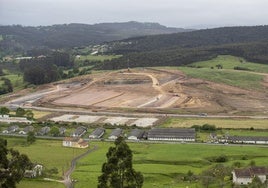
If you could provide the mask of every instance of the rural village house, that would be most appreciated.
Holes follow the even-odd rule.
[[[87,131],[87,128],[83,126],[81,126],[77,127],[77,129],[70,135],[73,137],[80,137],[84,135]]]
[[[133,129],[128,136],[128,139],[131,140],[141,140],[139,139],[143,138],[144,132],[146,131],[138,129]]]
[[[117,129],[114,129],[108,138],[112,140],[114,140],[118,138],[118,137],[122,135],[123,131],[123,130],[119,128],[115,128]]]
[[[9,127],[5,130],[1,132],[3,133],[8,134],[14,133],[19,130],[19,127],[17,125],[14,125]]]
[[[89,136],[90,139],[97,139],[102,137],[105,132],[105,129],[103,128],[98,128],[94,130]]]
[[[88,142],[83,140],[82,138],[76,137],[67,137],[65,138],[64,138],[63,142],[63,146],[66,147],[82,148],[86,148],[90,146],[89,145]]]
[[[47,135],[50,131],[50,127],[46,126],[44,127],[42,127],[40,131],[39,130],[38,134],[44,136],[42,135]]]
[[[253,182],[251,181],[256,177],[258,177],[261,181],[263,184],[267,179],[268,172],[267,169],[264,167],[249,167],[251,168],[241,169],[235,169],[232,171],[233,179],[233,183],[235,184],[242,185],[246,185]]]
[[[34,127],[32,126],[26,126],[23,130],[19,131],[19,134],[21,134],[25,135],[29,133],[29,132],[33,132],[34,131]]]
[[[34,178],[38,176],[41,176],[42,175],[43,167],[43,166],[38,164],[34,166],[32,170],[26,170],[24,174],[24,177],[29,178]]]

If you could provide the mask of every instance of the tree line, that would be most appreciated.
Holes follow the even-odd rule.
[[[62,52],[56,51],[50,55],[46,57],[37,57],[30,59],[25,59],[21,60],[19,64],[20,68],[23,73],[24,81],[37,85],[42,84],[48,83],[59,80],[60,79],[65,76],[64,75],[63,70],[67,68],[72,68],[74,64],[74,60],[71,57],[68,52]]]

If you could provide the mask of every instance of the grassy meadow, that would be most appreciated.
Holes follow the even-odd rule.
[[[121,57],[121,55],[81,55],[80,57],[76,57],[76,61],[83,61],[87,60],[92,61],[101,61],[110,60],[112,59]]]
[[[196,69],[198,68],[183,67],[179,67],[179,70],[183,71],[187,76],[194,78],[198,78],[218,83],[221,83],[245,89],[257,89],[261,91],[262,87],[261,83],[263,79],[263,75],[251,74],[253,73],[247,72],[235,72],[231,70],[223,69],[217,70],[219,69],[201,68]]]
[[[44,111],[32,110],[33,114],[34,112],[34,117],[35,119],[39,119],[51,114],[52,114],[52,112],[46,111]]]
[[[256,89],[260,90],[264,88],[261,83],[263,80],[264,75],[258,73],[268,73],[268,65],[254,63],[248,62],[242,58],[226,55],[222,55],[211,60],[192,63],[186,67],[179,67],[179,70],[183,71],[188,77],[198,78],[218,83],[221,83],[245,89]],[[238,67],[237,66],[251,70],[249,71],[240,71],[234,70],[234,67]],[[216,65],[221,64],[224,69],[217,69]]]
[[[267,148],[247,146],[210,145],[194,144],[160,144],[138,143],[128,143],[133,152],[133,159],[134,167],[137,171],[141,171],[145,179],[143,188],[162,187],[175,188],[184,187],[201,187],[199,182],[190,183],[181,179],[190,170],[197,175],[203,171],[217,164],[209,159],[225,154],[228,158],[228,162],[222,164],[230,167],[235,162],[240,162],[243,166],[247,166],[253,159],[257,165],[268,165],[268,155]],[[89,181],[92,188],[97,186],[97,177],[100,175],[101,167],[106,160],[105,155],[112,143],[102,142],[96,142],[91,144],[95,144],[100,148],[78,162],[78,165],[72,177],[78,181],[75,187],[80,188],[87,187]]]
[[[11,82],[13,87],[14,92],[15,91],[17,91],[24,88],[25,84],[23,81],[23,76],[18,74],[9,74],[7,75],[1,76],[4,77],[8,78]]]
[[[251,71],[263,73],[268,73],[268,65],[255,63],[249,62],[242,58],[229,55],[219,55],[218,57],[211,60],[196,62],[189,65],[203,68],[209,68],[213,67],[216,68],[216,65],[221,64],[223,67],[223,69],[234,69],[234,67],[239,67],[248,69]]]
[[[164,127],[190,127],[194,125],[198,125],[209,124],[214,125],[218,128],[238,129],[249,129],[252,127],[255,129],[268,129],[268,119],[251,119],[231,118],[169,118],[159,126]]]
[[[41,188],[65,188],[64,184],[56,182],[49,181],[45,181],[41,179],[24,179],[24,180],[20,182],[17,186],[17,188],[38,188],[36,187]]]
[[[70,163],[73,158],[87,151],[83,149],[77,149],[62,147],[62,141],[48,140],[43,140],[39,139],[34,143],[30,146],[26,145],[26,138],[3,137],[8,140],[8,147],[13,148],[17,150],[21,153],[27,154],[32,162],[42,164],[46,169],[50,169],[54,167],[58,169],[59,173],[57,175],[53,175],[51,178],[57,179],[61,179],[63,174],[63,170],[66,171],[70,167]],[[43,180],[38,178],[39,179],[25,179],[16,187],[21,188],[37,187],[43,188],[41,187],[52,188],[61,188],[65,187],[60,183],[52,182],[47,182]]]
[[[182,179],[189,170],[196,175],[202,174],[201,172],[217,164],[210,159],[223,155],[228,156],[228,161],[220,164],[231,167],[235,162],[239,162],[243,166],[248,166],[251,161],[255,161],[256,165],[261,165],[268,166],[268,156],[267,147],[257,146],[245,146],[224,145],[220,144],[216,145],[192,144],[188,143],[184,144],[178,143],[163,144],[159,143],[157,144],[140,142],[136,143],[128,143],[133,153],[133,165],[136,170],[141,172],[144,176],[144,184],[143,188],[164,187],[172,188],[187,187],[202,187],[199,181],[191,183]],[[55,167],[59,169],[59,174],[51,177],[56,179],[60,179],[62,174],[62,169],[67,170],[73,157],[86,151],[82,149],[65,148],[61,146],[62,141],[46,140],[42,140],[38,139],[35,143],[29,146],[25,145],[25,138],[19,138],[5,137],[8,141],[8,146],[18,150],[22,153],[27,154],[31,160],[43,164],[48,169]],[[106,160],[106,154],[109,147],[113,146],[113,142],[95,142],[91,141],[90,146],[96,145],[98,149],[80,160],[71,178],[78,180],[75,187],[78,188],[91,187],[97,187],[97,179],[100,174],[102,165]],[[49,182],[39,179],[24,179],[18,186],[18,188],[38,187],[57,188],[63,188],[62,183]],[[230,186],[230,181],[228,177],[226,183]]]

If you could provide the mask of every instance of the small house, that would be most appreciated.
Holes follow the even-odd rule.
[[[38,176],[41,176],[42,175],[43,167],[43,166],[38,164],[34,166],[32,170],[25,170],[24,177],[29,178],[34,178]]]
[[[7,134],[10,134],[14,133],[19,130],[19,127],[16,125],[14,125],[9,127],[5,130],[1,132]]]
[[[32,126],[26,126],[23,130],[19,131],[19,134],[21,134],[25,135],[29,133],[29,132],[33,132],[34,131],[34,127]]]
[[[82,148],[86,148],[90,146],[89,145],[88,142],[83,140],[82,138],[76,137],[67,137],[65,138],[64,138],[63,142],[63,146],[66,147]]]
[[[102,137],[105,132],[105,129],[103,128],[98,128],[94,130],[89,136],[90,139],[98,139]]]
[[[131,140],[138,140],[142,139],[145,131],[143,130],[137,129],[133,129],[128,136],[128,139]]]
[[[109,136],[108,139],[115,140],[120,136],[122,135],[123,131],[122,129],[118,128],[117,128],[113,130]]]
[[[44,136],[42,135],[47,135],[50,131],[50,127],[46,126],[44,127],[42,127],[40,131],[39,130],[38,134]]]
[[[84,135],[87,131],[87,128],[83,126],[81,126],[77,127],[77,129],[70,135],[73,137],[80,137]]]
[[[258,177],[263,184],[266,181],[268,173],[266,168],[264,167],[249,167],[251,168],[241,169],[235,169],[232,171],[233,179],[233,183],[239,185],[246,185],[250,184],[255,177]]]

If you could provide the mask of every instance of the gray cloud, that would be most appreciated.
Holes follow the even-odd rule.
[[[263,25],[267,24],[268,10],[268,0],[134,0],[48,0],[0,0],[0,24],[5,25],[15,24],[28,25],[46,25],[68,23],[86,23],[91,24],[105,22],[119,22],[131,20],[145,22],[158,22],[167,26],[186,27],[202,25]]]

